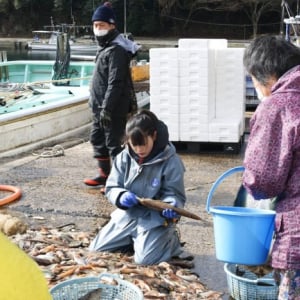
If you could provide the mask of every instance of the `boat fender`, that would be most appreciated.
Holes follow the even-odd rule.
[[[20,188],[18,187],[13,186],[9,185],[0,185],[0,191],[6,191],[14,193],[2,198],[0,198],[0,206],[2,206],[10,203],[17,200],[21,197],[22,193]]]

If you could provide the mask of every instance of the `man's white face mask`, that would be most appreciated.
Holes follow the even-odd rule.
[[[93,28],[94,35],[99,37],[104,36],[110,31],[106,29],[101,29]]]

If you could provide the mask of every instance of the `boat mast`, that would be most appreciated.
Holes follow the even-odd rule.
[[[281,15],[280,30],[280,36],[282,36],[283,38],[284,34],[284,15],[285,11],[284,0],[282,0],[281,3]]]
[[[124,0],[124,36],[127,37],[127,33],[126,35],[127,31],[126,25],[127,23],[127,15],[126,4],[126,0]]]
[[[51,27],[52,31],[55,31],[55,25],[54,27],[53,17],[52,16],[50,17],[51,23]]]

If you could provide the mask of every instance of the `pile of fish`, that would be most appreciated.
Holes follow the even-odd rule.
[[[198,276],[191,271],[193,267],[193,257],[175,259],[169,262],[164,262],[151,266],[136,265],[133,261],[133,257],[127,254],[102,252],[92,252],[87,249],[93,236],[89,233],[76,231],[74,225],[70,224],[59,228],[50,228],[28,229],[26,233],[11,236],[10,239],[34,259],[38,264],[44,273],[49,283],[49,288],[60,282],[73,278],[92,276],[97,276],[101,273],[105,273],[118,274],[122,279],[130,281],[142,290],[145,300],[150,299],[174,300],[203,299],[210,300],[221,299],[221,293],[209,290],[200,281]]]
[[[15,104],[17,100],[20,101],[27,99],[27,97],[33,94],[35,95],[37,94],[41,94],[41,92],[35,89],[38,89],[36,88],[43,89],[49,89],[49,86],[46,85],[42,83],[31,83],[33,84],[25,83],[13,83],[7,82],[1,83],[0,81],[0,106],[7,106],[7,107]]]

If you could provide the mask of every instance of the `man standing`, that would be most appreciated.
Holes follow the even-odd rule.
[[[132,41],[125,38],[116,28],[116,18],[109,2],[106,2],[95,10],[92,17],[94,35],[99,46],[96,57],[96,63],[91,84],[89,104],[93,115],[93,122],[90,137],[90,141],[93,147],[94,155],[98,162],[99,172],[93,179],[88,178],[84,180],[85,184],[91,186],[105,186],[106,180],[110,172],[111,162],[122,149],[122,140],[127,119],[128,113],[134,113],[137,109],[136,101],[130,69],[130,61],[140,47]]]

